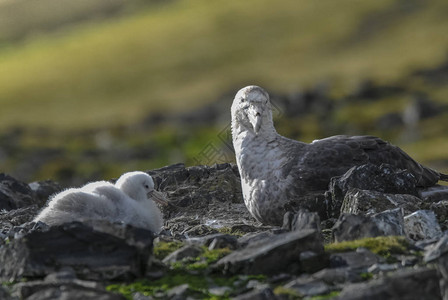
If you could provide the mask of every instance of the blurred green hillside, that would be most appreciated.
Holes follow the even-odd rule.
[[[178,0],[168,1],[94,1],[23,0],[19,1],[2,0],[0,6],[0,145],[1,170],[29,180],[51,178],[64,180],[79,176],[82,180],[116,176],[123,170],[152,168],[175,162],[199,163],[197,155],[210,141],[221,142],[216,137],[229,120],[189,129],[188,124],[157,124],[157,128],[141,127],[142,122],[152,114],[171,115],[202,107],[232,93],[247,84],[259,84],[274,93],[289,94],[309,89],[324,82],[328,87],[327,95],[336,103],[349,95],[368,79],[376,85],[397,85],[405,91],[372,103],[360,100],[340,107],[331,118],[340,124],[353,123],[354,133],[383,135],[402,147],[419,160],[447,171],[447,113],[420,124],[422,135],[410,143],[401,142],[398,131],[376,130],[374,123],[383,113],[398,112],[405,108],[412,93],[424,93],[435,103],[448,104],[448,85],[426,81],[414,75],[417,71],[437,68],[446,62],[448,50],[448,2],[415,0],[339,1],[324,0],[320,1],[233,1]],[[292,137],[310,140],[332,134],[331,130],[316,129],[320,121],[311,115],[301,120],[295,118],[279,120],[279,132]],[[129,157],[118,152],[102,160],[99,151],[139,148],[141,153]],[[230,109],[221,113],[228,118]],[[299,132],[294,131],[294,126],[302,126]]]

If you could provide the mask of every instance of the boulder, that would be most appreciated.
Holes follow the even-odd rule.
[[[403,208],[405,214],[409,214],[420,209],[423,202],[421,199],[415,196],[406,194],[390,194],[369,190],[361,190],[356,188],[352,188],[345,194],[341,209],[341,213],[345,213],[369,215],[396,208]]]
[[[78,222],[73,222],[54,227],[44,232],[35,231],[13,241],[4,247],[0,248],[0,260],[3,264],[0,270],[0,279],[5,280],[15,280],[25,277],[41,277],[54,272],[63,267],[72,267],[79,278],[94,280],[127,279],[142,276],[148,266],[148,262],[152,252],[154,234],[146,230],[118,224],[112,224],[105,222],[97,223],[94,227]]]
[[[332,196],[332,202],[333,210],[339,212],[345,196],[350,189],[367,190],[390,194],[406,194],[418,196],[418,192],[416,186],[417,180],[412,174],[405,170],[397,169],[390,165],[386,164],[382,164],[379,166],[368,163],[368,164],[353,167],[347,171],[344,175],[332,178],[329,187],[329,191]]]
[[[359,248],[355,251],[345,252],[339,253],[335,253],[330,255],[330,267],[333,268],[348,267],[352,269],[352,270],[363,269],[367,270],[368,267],[377,263],[385,261],[381,257],[364,248]]]
[[[442,299],[439,284],[439,280],[436,269],[424,268],[417,269],[411,269],[398,271],[392,275],[364,283],[357,283],[351,284],[345,287],[336,299],[351,300],[357,299],[362,300],[387,299],[395,300],[404,299],[414,300],[427,299],[433,299],[435,300]]]
[[[435,215],[433,211],[427,210],[420,210],[404,217],[405,227],[406,233],[409,238],[415,241],[429,239],[437,239],[442,236],[442,232]]]
[[[213,266],[227,274],[273,274],[283,272],[291,272],[301,270],[300,259],[301,252],[310,251],[323,255],[324,250],[322,240],[320,233],[314,230],[304,230],[302,231],[296,231],[275,235],[270,240],[262,240],[256,243],[253,243],[243,249],[235,251],[221,259]]]
[[[369,216],[346,214],[341,215],[336,223],[333,227],[333,237],[335,242],[347,241],[370,237],[393,235],[404,235],[405,233],[402,209],[398,208],[399,209],[390,210]]]
[[[305,209],[301,209],[297,213],[287,212],[284,216],[283,224],[282,228],[290,231],[295,230],[304,230],[309,229],[314,230],[321,231],[320,224],[320,219],[318,214],[314,212],[311,212]]]
[[[62,191],[62,189],[63,189],[59,183],[50,180],[47,180],[43,181],[36,181],[29,184],[29,186],[34,193],[35,197],[38,202],[39,206],[43,206],[48,200],[51,196]]]
[[[0,210],[11,210],[24,207],[31,205],[35,203],[34,194],[30,187],[26,184],[17,180],[10,176],[0,172]]]

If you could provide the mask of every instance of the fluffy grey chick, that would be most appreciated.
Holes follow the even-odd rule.
[[[41,211],[34,221],[41,221],[50,225],[57,225],[68,222],[74,221],[95,220],[107,220],[111,222],[123,222],[138,227],[144,228],[152,231],[158,233],[163,225],[163,216],[154,201],[167,204],[162,194],[154,190],[154,183],[152,177],[143,172],[136,171],[123,174],[115,184],[104,181],[100,181],[87,184],[80,188],[72,188],[57,194],[50,198],[48,206]]]

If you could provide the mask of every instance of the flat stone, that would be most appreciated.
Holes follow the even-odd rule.
[[[79,278],[93,280],[126,279],[142,276],[148,265],[148,261],[152,252],[153,233],[143,229],[122,225],[102,222],[93,227],[77,222],[73,222],[54,227],[44,232],[32,232],[21,238],[13,241],[4,247],[0,248],[0,260],[4,264],[0,270],[0,279],[5,280],[15,280],[25,277],[43,277],[58,270],[62,267],[71,267]],[[107,233],[107,231],[114,232],[113,234]]]
[[[346,300],[385,299],[390,299],[394,300],[405,299],[412,300],[429,299],[442,300],[437,272],[435,269],[425,268],[420,268],[418,269],[413,269],[401,270],[390,276],[384,277],[364,283],[356,283],[345,286],[342,291],[336,299]]]
[[[273,274],[290,271],[296,271],[300,269],[300,253],[307,251],[312,251],[319,254],[324,252],[322,240],[319,232],[312,230],[305,230],[301,231],[294,231],[276,235],[267,241],[263,240],[257,243],[254,243],[243,249],[234,251],[220,260],[215,264],[215,268],[222,270],[225,274]]]
[[[420,210],[404,217],[405,227],[406,233],[409,238],[415,241],[420,240],[436,239],[442,237],[442,232],[439,224],[435,215],[433,211],[427,210]]]

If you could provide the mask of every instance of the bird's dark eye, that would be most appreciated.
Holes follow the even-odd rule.
[[[146,183],[144,186],[145,188],[149,188],[149,187]]]

